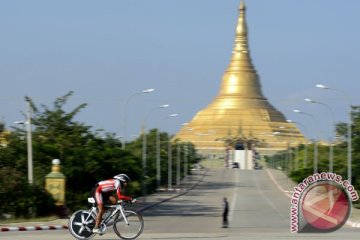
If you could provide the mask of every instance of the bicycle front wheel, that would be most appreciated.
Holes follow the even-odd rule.
[[[95,225],[95,220],[94,216],[90,215],[89,211],[81,210],[79,210],[74,213],[71,217],[68,225],[70,233],[76,238],[82,240],[88,239],[92,238],[95,234],[92,231]]]
[[[126,212],[125,210],[126,222],[125,220],[121,214],[119,214],[117,218],[114,220],[114,224],[113,225],[114,231],[120,238],[125,239],[134,239],[138,237],[142,232],[144,227],[144,221],[142,217],[139,213],[133,211],[127,210]]]

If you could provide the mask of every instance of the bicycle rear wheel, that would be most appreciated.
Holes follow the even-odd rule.
[[[114,224],[113,225],[114,231],[120,238],[125,239],[134,239],[138,237],[142,232],[144,227],[144,221],[142,217],[139,213],[132,211],[128,210],[124,212],[128,223],[127,224],[123,217],[119,213],[118,217],[114,220]]]
[[[89,211],[81,210],[77,210],[71,217],[68,225],[70,233],[76,238],[81,240],[88,239],[92,238],[95,234],[92,231],[95,225],[95,218],[91,215],[90,215]]]

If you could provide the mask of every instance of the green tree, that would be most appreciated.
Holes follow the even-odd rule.
[[[45,177],[51,170],[51,160],[57,158],[61,160],[61,170],[66,177],[66,205],[71,209],[76,209],[88,204],[86,200],[89,196],[92,188],[98,181],[109,178],[122,172],[126,173],[135,181],[128,190],[128,194],[138,195],[140,191],[138,182],[142,176],[140,159],[134,155],[129,151],[123,151],[119,140],[112,134],[106,134],[102,137],[98,131],[92,131],[92,127],[84,124],[75,120],[75,116],[86,107],[86,104],[82,104],[69,111],[65,110],[66,105],[73,92],[70,92],[65,95],[56,99],[51,108],[41,104],[39,108],[30,98],[33,112],[33,144],[34,188],[43,189]],[[12,183],[9,188],[16,183],[25,182],[20,179],[26,179],[27,173],[27,168],[26,145],[25,133],[23,129],[15,128],[8,139],[9,143],[7,147],[0,148],[0,167],[6,172],[1,172],[2,176],[8,176],[8,180]],[[2,195],[5,203],[9,202],[5,193]],[[3,185],[6,178],[0,178],[0,185]]]
[[[337,140],[334,146],[334,172],[344,178],[342,179],[347,179],[347,167],[348,125],[349,124],[340,122],[335,125],[336,130]],[[352,106],[352,122],[351,126],[352,130],[351,141],[352,139],[352,183],[359,192],[360,186],[360,114],[360,106]],[[303,164],[300,164],[298,169],[293,169],[289,173],[293,180],[298,182],[302,180],[313,173],[313,161],[314,157],[313,155],[314,145],[308,145],[307,154],[308,163],[306,169]],[[329,163],[329,146],[319,146],[318,151],[318,172],[324,172],[328,171]],[[282,156],[283,152],[279,152],[271,157],[266,157],[266,160],[271,168],[274,164],[276,168],[281,168],[284,161]],[[299,146],[298,151],[299,149],[298,158],[293,155],[293,159],[299,163],[303,163],[304,159],[304,153],[305,149],[304,146]]]
[[[51,161],[56,158],[61,160],[61,171],[66,177],[66,201],[67,207],[73,210],[83,207],[87,204],[87,199],[93,186],[100,180],[111,178],[115,175],[122,172],[128,174],[133,181],[126,194],[137,196],[141,194],[141,183],[146,181],[148,188],[148,194],[156,189],[156,129],[151,129],[147,135],[147,174],[150,178],[144,178],[142,166],[142,136],[129,143],[126,150],[122,150],[121,143],[114,134],[95,131],[90,126],[75,120],[77,114],[86,108],[87,104],[81,104],[70,111],[66,111],[68,101],[74,92],[70,92],[54,100],[53,106],[38,105],[29,97],[25,98],[30,101],[33,113],[32,119],[33,127],[33,150],[34,184],[30,186],[27,183],[27,167],[26,132],[21,128],[14,127],[12,133],[7,138],[7,147],[0,146],[0,186],[0,201],[4,204],[0,205],[0,213],[11,212],[19,216],[40,215],[51,211],[52,198],[43,191],[44,187],[45,176],[51,171]],[[182,177],[184,174],[184,158],[186,149],[188,156],[189,170],[192,164],[198,162],[196,150],[193,144],[180,142],[165,132],[160,132],[160,147],[162,185],[167,185],[168,173],[168,145],[172,145],[172,171],[176,173],[177,145],[180,145],[181,169]],[[48,206],[40,208],[33,208],[31,213],[29,206]],[[23,195],[33,200],[19,199]],[[173,173],[173,184],[177,178]],[[36,196],[41,196],[39,200]]]
[[[355,186],[358,191],[360,190],[360,161],[360,106],[355,106],[354,108],[353,106],[352,117],[352,147],[353,151],[352,158],[352,170],[353,168],[352,175],[352,182]]]
[[[197,156],[195,147],[192,143],[184,142],[180,142],[172,136],[165,132],[159,132],[160,146],[160,157],[161,185],[166,187],[168,183],[169,144],[171,144],[172,151],[171,154],[172,172],[173,170],[172,179],[174,184],[176,182],[177,150],[177,144],[181,145],[180,146],[181,172],[182,179],[184,175],[184,163],[185,151],[187,151],[188,163],[187,169],[190,174],[190,169],[193,164],[198,162],[200,160],[195,156]],[[146,149],[146,172],[147,178],[142,179],[147,182],[147,193],[150,193],[156,190],[157,185],[156,178],[156,161],[157,157],[156,142],[156,136],[158,129],[150,129],[148,133],[146,133],[147,144]],[[143,143],[143,135],[141,135],[126,147],[127,149],[140,159],[142,159]]]
[[[75,115],[85,108],[87,104],[81,104],[68,113],[63,109],[69,98],[74,93],[70,92],[69,93],[56,99],[52,109],[46,106],[42,106],[43,111],[39,111],[34,105],[34,125],[37,127],[34,136],[36,144],[34,148],[37,154],[36,158],[43,161],[47,164],[54,158],[59,158],[62,162],[62,171],[67,178],[67,205],[73,208],[79,207],[84,204],[89,196],[91,189],[98,181],[109,178],[121,172],[126,172],[135,181],[141,177],[141,167],[140,159],[134,156],[131,152],[122,150],[120,141],[115,138],[114,134],[106,134],[105,137],[101,137],[98,132],[92,132],[91,127],[74,120]],[[130,189],[131,194],[139,194],[139,189]],[[38,169],[39,176],[43,176],[47,173],[42,171]],[[43,164],[38,164],[39,167]]]

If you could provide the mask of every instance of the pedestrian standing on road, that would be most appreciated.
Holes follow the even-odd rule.
[[[228,213],[229,209],[228,202],[226,197],[224,197],[223,200],[223,228],[228,228]]]

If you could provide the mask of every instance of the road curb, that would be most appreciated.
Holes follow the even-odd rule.
[[[49,226],[37,226],[19,227],[4,227],[0,228],[0,232],[17,231],[30,231],[47,230],[55,230],[68,229],[68,226],[64,225],[51,225]]]

